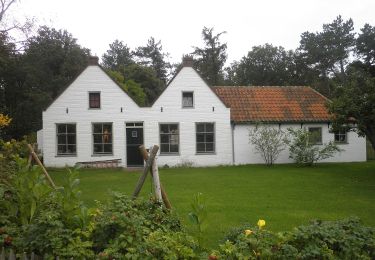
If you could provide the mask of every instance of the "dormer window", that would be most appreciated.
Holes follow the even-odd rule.
[[[101,104],[100,99],[100,92],[89,92],[89,108],[92,109],[100,109]]]
[[[182,107],[185,108],[193,108],[194,106],[194,97],[193,92],[182,92]]]

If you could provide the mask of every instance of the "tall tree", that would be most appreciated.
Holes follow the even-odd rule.
[[[375,65],[375,27],[372,26],[368,24],[365,24],[363,28],[362,27],[361,32],[358,37],[356,43],[356,51],[359,56],[359,57],[363,58],[364,62],[370,66]]]
[[[169,72],[172,68],[170,63],[165,60],[168,56],[168,53],[164,53],[162,49],[162,45],[160,40],[156,41],[152,36],[148,41],[146,46],[139,47],[135,50],[134,55],[138,58],[141,65],[153,68],[155,70],[157,77],[164,81],[166,84],[169,74]]]
[[[12,60],[12,68],[6,79],[4,86],[5,106],[13,120],[12,124],[7,130],[7,135],[17,138],[36,130],[40,129],[42,124],[42,112],[47,106],[58,94],[62,92],[65,86],[70,83],[87,64],[89,54],[89,50],[78,45],[76,39],[66,31],[49,28],[44,26],[39,28],[37,34],[33,37],[29,38],[25,45],[25,49],[24,53],[16,55]]]
[[[276,47],[270,44],[265,44],[265,45],[253,47],[251,51],[248,52],[247,56],[243,57],[240,62],[234,63],[228,71],[228,75],[231,79],[234,85],[299,85],[298,80],[299,78],[294,76],[297,74],[297,67],[294,62],[294,51],[287,51],[282,47]]]
[[[338,129],[342,128],[351,129],[355,131],[362,136],[366,135],[370,141],[375,150],[375,77],[370,75],[367,71],[353,67],[348,70],[348,77],[343,87],[338,88],[337,98],[336,96],[329,105],[329,110],[334,116],[334,129]]]
[[[219,85],[223,83],[224,79],[224,75],[223,68],[227,59],[226,49],[228,44],[220,42],[220,36],[225,33],[225,31],[217,34],[213,33],[214,28],[210,28],[204,27],[202,31],[202,36],[204,43],[204,47],[194,47],[194,52],[192,53],[195,58],[195,62],[194,66],[200,73],[205,80],[211,85]]]
[[[306,63],[312,68],[317,69],[320,73],[322,77],[327,77],[334,76],[344,81],[345,72],[345,68],[349,61],[349,57],[355,43],[355,33],[353,32],[354,28],[352,19],[345,21],[339,15],[332,23],[323,25],[323,31],[314,33],[304,32],[301,36],[299,51],[304,58]]]
[[[121,41],[120,41],[116,39],[114,42],[109,45],[109,50],[107,50],[105,54],[102,57],[102,63],[104,68],[111,70],[120,71],[125,67],[134,63],[133,56],[133,55],[129,47]]]

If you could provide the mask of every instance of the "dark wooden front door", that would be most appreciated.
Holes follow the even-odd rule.
[[[144,165],[143,160],[143,159],[139,150],[139,146],[144,144],[143,143],[143,128],[137,128],[131,127],[133,128],[126,128],[126,132],[127,156],[127,166],[130,167],[134,166],[138,167]]]

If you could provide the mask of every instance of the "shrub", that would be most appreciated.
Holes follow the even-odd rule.
[[[325,259],[374,259],[375,255],[375,232],[373,228],[363,226],[357,218],[335,221],[314,221],[310,224],[305,226],[300,226],[289,232],[279,233],[275,233],[262,228],[256,227],[239,233],[234,241],[228,240],[219,246],[219,250],[213,251],[211,255],[221,259]]]
[[[142,200],[132,200],[128,197],[120,193],[113,193],[111,201],[104,205],[100,205],[95,221],[95,227],[93,231],[93,239],[95,252],[102,256],[119,259],[128,258],[141,258],[155,254],[172,254],[172,251],[178,255],[179,247],[169,249],[162,245],[162,241],[155,238],[155,234],[163,234],[161,235],[167,237],[170,243],[189,245],[195,244],[188,242],[193,239],[186,235],[182,235],[180,220],[161,204],[153,200],[146,201]],[[149,243],[157,243],[160,248],[153,250]],[[176,232],[181,234],[177,236]]]
[[[249,130],[249,142],[254,145],[256,152],[260,154],[262,158],[267,165],[273,165],[282,151],[285,150],[286,146],[285,142],[286,134],[282,130],[274,128],[270,126],[264,125],[260,125],[253,129]]]
[[[289,158],[293,159],[297,164],[302,164],[308,166],[312,166],[315,162],[332,157],[335,153],[341,151],[341,149],[331,141],[329,143],[320,145],[314,145],[310,140],[312,137],[310,133],[304,129],[300,129],[296,130],[289,127],[288,131],[292,139],[288,141],[289,147],[289,151],[290,153]]]

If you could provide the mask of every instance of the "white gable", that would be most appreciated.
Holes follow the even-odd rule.
[[[206,110],[215,107],[214,109],[226,109],[224,104],[211,89],[206,83],[192,67],[183,67],[180,71],[153,105],[152,107],[155,108],[163,107],[167,109],[182,109],[182,92],[188,91],[194,92],[194,111]]]
[[[77,112],[87,112],[88,106],[88,92],[101,92],[101,108],[103,111],[112,109],[114,102],[125,107],[129,107],[134,108],[139,106],[98,66],[88,66],[62,94],[47,108],[46,112],[50,112],[50,110],[72,109]]]

